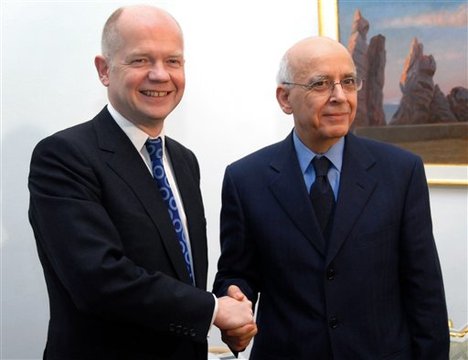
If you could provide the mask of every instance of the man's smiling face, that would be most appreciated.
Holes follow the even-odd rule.
[[[177,24],[172,18],[150,14],[140,14],[136,17],[124,12],[118,22],[118,41],[116,47],[110,59],[101,60],[106,63],[105,70],[101,72],[101,80],[108,89],[109,100],[117,111],[140,128],[150,128],[156,124],[162,122],[166,117],[179,103],[183,95],[185,87],[184,59],[183,54],[183,36]]]

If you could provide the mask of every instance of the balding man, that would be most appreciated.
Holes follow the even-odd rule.
[[[220,296],[238,287],[254,304],[260,294],[257,318],[259,332],[254,341],[250,359],[257,360],[311,359],[324,360],[384,360],[443,360],[448,359],[449,335],[442,277],[432,231],[427,183],[421,158],[390,145],[356,137],[348,131],[356,115],[357,93],[362,85],[348,50],[338,42],[324,37],[311,37],[296,43],[284,55],[277,78],[277,99],[282,111],[293,116],[294,129],[286,139],[256,152],[228,166],[225,173],[222,196],[221,227],[222,250],[214,290]],[[222,331],[227,344],[236,343],[234,330]]]
[[[94,59],[101,83],[107,87],[109,104],[92,120],[57,133],[41,141],[34,150],[29,178],[30,206],[29,214],[47,284],[50,302],[50,320],[44,359],[63,360],[161,360],[166,359],[207,360],[207,335],[212,323],[223,329],[235,329],[238,334],[252,336],[257,331],[253,322],[251,303],[241,295],[216,299],[213,294],[206,292],[207,264],[206,222],[199,185],[200,175],[197,159],[191,151],[164,134],[164,121],[181,100],[185,85],[183,36],[179,25],[170,14],[160,9],[147,6],[133,6],[116,10],[106,22],[102,37],[102,54]]]

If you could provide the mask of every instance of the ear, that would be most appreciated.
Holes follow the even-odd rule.
[[[95,57],[95,61],[94,61],[96,69],[97,69],[98,75],[101,82],[105,87],[109,86],[109,77],[110,65],[105,57],[101,55],[99,55]]]
[[[287,88],[283,85],[279,85],[276,90],[276,97],[279,104],[284,113],[288,114],[292,114],[292,109],[290,105],[289,98],[289,94],[290,92],[288,88]]]

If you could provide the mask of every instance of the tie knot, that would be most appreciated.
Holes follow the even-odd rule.
[[[316,155],[312,161],[316,173],[316,177],[327,176],[328,171],[330,164],[330,162],[327,157],[323,156],[319,157],[317,156]]]
[[[159,137],[155,139],[148,139],[145,144],[146,147],[151,159],[152,158],[155,157],[159,159],[162,159],[163,154],[162,147],[162,139]]]

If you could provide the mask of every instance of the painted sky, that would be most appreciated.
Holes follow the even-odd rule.
[[[386,67],[385,72],[384,103],[398,103],[401,96],[399,81],[405,60],[409,53],[411,42],[416,37],[421,44],[422,42],[425,55],[433,55],[437,65],[434,81],[446,95],[453,87],[458,86],[468,87],[468,4],[467,0],[457,1],[430,1],[426,0],[412,1],[392,1],[338,0],[341,42],[347,46],[350,34],[352,21],[356,9],[360,10],[363,17],[369,21],[370,27],[367,37],[367,43],[375,35],[382,34],[386,39]]]

